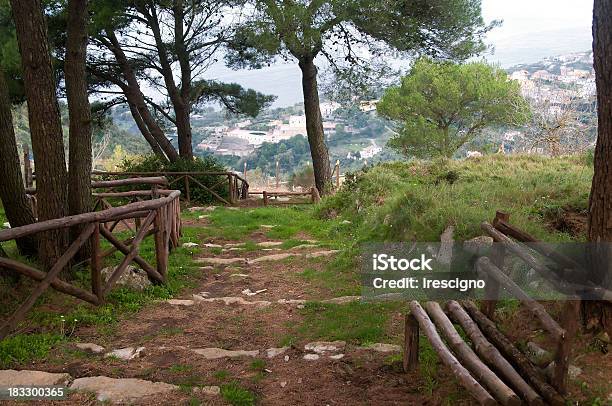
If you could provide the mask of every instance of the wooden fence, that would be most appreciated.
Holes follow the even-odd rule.
[[[163,176],[169,178],[168,187],[179,183],[183,184],[185,192],[184,199],[189,205],[192,199],[191,186],[195,185],[210,193],[215,199],[224,204],[229,205],[236,205],[240,199],[248,199],[249,187],[248,181],[239,174],[232,172],[166,172],[162,171],[154,172],[116,172],[95,171],[91,172],[94,177],[101,177],[101,176],[114,178],[129,177],[134,177],[138,178],[145,177],[158,177]],[[201,181],[196,178],[199,176],[209,176],[220,177],[219,181],[212,185],[204,185]],[[228,188],[228,199],[220,195],[224,193],[218,189],[226,185]]]
[[[508,215],[499,211],[492,223],[484,222],[482,228],[495,242],[490,257],[481,257],[476,262],[476,271],[485,278],[488,301],[484,299],[480,311],[471,301],[448,301],[446,314],[436,302],[427,302],[424,308],[416,300],[410,303],[411,312],[405,319],[404,367],[407,371],[415,369],[418,364],[418,338],[420,329],[422,330],[443,362],[450,367],[459,381],[480,404],[493,404],[500,403],[506,405],[520,404],[521,398],[529,404],[545,404],[564,405],[563,396],[567,389],[567,378],[573,340],[578,330],[581,299],[557,274],[558,270],[546,266],[535,258],[526,247],[511,239],[510,236],[521,242],[531,243],[529,247],[555,262],[567,278],[567,272],[580,272],[581,267],[573,261],[510,224]],[[552,376],[549,383],[528,359],[504,334],[499,331],[492,320],[497,302],[491,299],[499,297],[500,289],[505,289],[521,302],[537,319],[554,343]],[[502,271],[507,254],[516,256],[533,269],[559,291],[567,294],[562,311],[562,319],[559,323],[551,317],[542,304],[532,298],[526,293]],[[448,318],[447,314],[460,325],[473,343],[474,350],[465,343]],[[612,302],[612,292],[590,286],[600,299]],[[441,340],[444,336],[449,347]]]
[[[139,190],[137,196],[141,198],[150,197],[150,200],[137,201],[118,207],[110,207],[97,211],[39,222],[23,226],[0,231],[0,243],[53,230],[63,229],[78,225],[83,227],[81,232],[49,270],[45,272],[26,263],[13,259],[0,257],[0,268],[12,270],[39,282],[31,294],[0,327],[0,339],[6,337],[25,316],[38,299],[49,287],[97,306],[104,303],[105,297],[130,264],[134,262],[143,269],[154,283],[165,283],[167,274],[168,256],[171,249],[178,246],[181,226],[180,213],[179,191],[160,189],[159,184],[168,184],[164,178],[147,179],[126,179],[112,183],[94,183],[95,187],[117,187],[120,181],[121,186],[149,184],[154,187],[149,191]],[[87,241],[91,241],[92,255],[87,261],[90,265],[91,279],[90,290],[76,286],[59,278],[60,272],[72,264],[77,253]],[[101,276],[102,259],[118,251],[125,255],[104,284]],[[143,240],[150,235],[154,235],[156,260],[154,267],[139,255],[139,249]],[[123,241],[113,234],[113,230],[118,223],[132,218],[135,224],[133,237]],[[113,246],[110,250],[101,251],[101,237],[105,239]],[[117,192],[113,197],[132,197],[132,192]]]
[[[262,195],[263,199],[264,206],[267,206],[271,204],[298,204],[317,203],[321,201],[320,195],[316,187],[312,187],[310,191],[304,192],[278,191],[257,191],[249,192],[249,195]],[[284,201],[280,201],[276,200],[280,197],[305,197],[308,199],[299,201],[292,200]]]

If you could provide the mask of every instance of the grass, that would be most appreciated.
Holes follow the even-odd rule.
[[[232,382],[227,384],[221,385],[220,389],[222,397],[229,403],[234,406],[250,406],[255,404],[257,399],[256,395],[251,391],[247,389],[242,387],[236,380]]]
[[[296,335],[309,340],[341,340],[356,344],[366,345],[372,343],[389,341],[394,338],[387,336],[389,316],[394,311],[399,311],[404,304],[398,303],[385,303],[375,304],[356,302],[341,305],[335,304],[326,304],[315,302],[309,302],[301,312],[304,317],[304,321],[296,330]]]
[[[0,368],[8,368],[15,365],[27,363],[46,358],[52,348],[66,339],[65,337],[58,334],[46,333],[36,333],[34,334],[20,334],[6,338],[0,341]]]

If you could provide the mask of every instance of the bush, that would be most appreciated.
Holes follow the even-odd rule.
[[[165,162],[155,155],[147,155],[131,159],[125,159],[121,165],[122,170],[128,172],[225,172],[226,170],[221,164],[212,157],[196,158],[192,161],[183,159],[170,163]],[[229,186],[226,177],[222,175],[199,175],[192,177],[205,186],[212,189],[213,186],[217,185],[213,190],[222,197],[229,200]],[[189,184],[191,201],[202,204],[210,204],[218,201],[215,196],[191,180]],[[184,180],[179,180],[172,184],[172,189],[179,189],[184,196],[186,192]],[[177,176],[166,176],[170,182],[178,178]]]

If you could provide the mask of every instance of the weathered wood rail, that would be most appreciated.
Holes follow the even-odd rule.
[[[578,329],[581,298],[564,281],[577,275],[581,270],[578,264],[510,224],[508,215],[498,211],[492,225],[484,221],[482,228],[495,242],[490,257],[480,257],[475,264],[476,271],[486,279],[486,297],[480,310],[471,301],[449,301],[444,312],[437,302],[427,302],[423,308],[416,300],[410,303],[410,313],[405,318],[404,367],[406,371],[414,370],[418,366],[419,331],[423,331],[443,362],[450,367],[459,381],[480,404],[494,404],[498,402],[504,405],[520,404],[522,400],[531,405],[549,404],[562,406],[565,402],[562,396],[567,391],[567,378],[573,340]],[[520,301],[536,318],[555,343],[552,376],[549,383],[541,371],[497,328],[492,320],[501,288],[505,290]],[[542,304],[532,298],[503,272],[505,257],[512,253],[543,277],[560,292],[566,293],[561,322],[554,320]],[[521,242],[530,243],[529,247],[558,264],[559,268],[547,267],[533,255],[528,248],[512,240],[509,235]],[[450,319],[460,325],[472,343],[473,349],[465,343],[454,327]],[[590,286],[602,300],[609,300],[612,293],[596,287]]]
[[[185,192],[183,197],[189,205],[192,199],[191,186],[196,185],[212,195],[218,201],[227,205],[236,205],[239,200],[247,199],[249,192],[249,184],[244,177],[237,173],[231,172],[217,172],[213,171],[207,172],[170,172],[166,171],[150,172],[118,172],[92,171],[94,177],[116,178],[127,177],[134,177],[138,178],[147,177],[158,177],[162,176],[168,178],[168,187],[182,182]],[[218,181],[211,185],[204,185],[201,181],[196,178],[202,176],[219,177]],[[219,189],[227,185],[228,189],[228,199],[222,196],[225,192]]]
[[[319,193],[316,187],[312,187],[310,191],[302,192],[280,191],[258,191],[248,192],[249,195],[262,195],[264,206],[267,206],[271,204],[304,204],[311,203],[315,204],[320,202],[321,198]],[[277,201],[275,200],[280,197],[304,197],[308,200],[296,201]]]
[[[121,186],[139,184],[153,185],[153,189],[148,191],[137,191],[139,196],[149,196],[150,200],[132,202],[119,207],[109,207],[102,210],[45,221],[0,231],[0,243],[52,230],[68,228],[77,225],[83,225],[82,231],[55,263],[47,272],[15,259],[0,257],[0,270],[6,269],[15,271],[38,282],[33,291],[11,316],[0,325],[0,339],[7,336],[25,316],[34,305],[36,301],[49,287],[97,306],[103,304],[106,296],[131,263],[134,262],[144,270],[152,282],[161,284],[166,283],[169,251],[178,245],[181,229],[179,191],[159,189],[159,185],[168,182],[164,179],[158,178],[154,180],[121,180]],[[91,241],[92,254],[88,261],[90,266],[91,280],[90,290],[74,285],[59,278],[61,272],[72,264],[78,251],[87,241]],[[103,284],[101,272],[103,259],[118,250],[125,256],[117,267]],[[123,241],[113,234],[114,226],[107,226],[128,219],[134,219],[136,226],[132,237]],[[155,267],[149,263],[139,255],[139,249],[143,240],[150,235],[154,235],[155,247]],[[103,252],[101,248],[101,236],[114,247]],[[116,197],[124,197],[132,192],[117,192]],[[99,184],[95,187],[119,186],[116,184]]]

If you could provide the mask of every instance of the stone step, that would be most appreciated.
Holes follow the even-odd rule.
[[[70,389],[78,391],[94,393],[98,401],[102,402],[119,403],[130,403],[149,396],[157,396],[171,392],[179,389],[179,386],[161,382],[155,382],[132,378],[112,378],[104,376],[78,378],[71,384]]]

